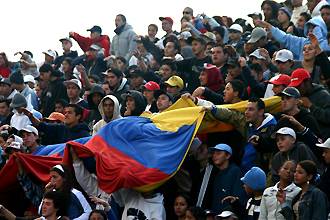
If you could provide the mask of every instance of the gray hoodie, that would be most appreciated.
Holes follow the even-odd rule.
[[[99,111],[102,117],[102,119],[97,122],[93,127],[93,131],[92,135],[95,135],[101,128],[105,126],[108,122],[106,122],[104,112],[103,106],[103,102],[108,98],[112,100],[114,102],[114,106],[113,115],[110,121],[112,121],[119,118],[123,118],[122,117],[120,114],[120,107],[118,99],[114,96],[112,95],[108,95],[103,98],[98,106]]]
[[[111,47],[111,54],[115,55],[116,57],[120,56],[124,57],[128,62],[132,56],[132,52],[135,50],[136,46],[136,42],[134,41],[137,35],[136,34],[133,30],[132,26],[128,24],[125,24],[125,25],[120,32],[113,37]]]

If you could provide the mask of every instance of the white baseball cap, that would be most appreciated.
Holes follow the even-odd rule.
[[[229,27],[228,31],[232,30],[237,31],[241,33],[243,33],[243,29],[241,25],[237,24],[234,24]]]
[[[37,135],[38,135],[38,131],[34,126],[28,125],[26,126],[20,130],[20,132],[23,131],[30,132],[28,133],[33,133]]]
[[[283,50],[279,50],[276,54],[275,59],[275,61],[287,62],[288,60],[292,61],[293,59],[293,53],[289,50],[285,49],[281,49]]]
[[[328,138],[324,143],[320,144],[316,144],[316,146],[323,148],[325,148],[330,149],[330,138]]]
[[[256,49],[256,50],[248,56],[251,57],[252,56],[258,59],[266,60],[266,57],[265,57],[260,54],[260,49]]]
[[[48,55],[54,58],[53,59],[57,58],[56,57],[56,52],[54,50],[48,49],[48,50],[43,52],[43,53]]]
[[[25,75],[24,78],[24,83],[31,82],[34,84],[35,84],[35,80],[33,76],[31,75]]]
[[[177,36],[179,40],[181,39],[186,40],[190,37],[192,36],[190,32],[188,31],[184,31],[182,32]]]
[[[66,87],[70,84],[75,84],[81,91],[82,87],[82,82],[81,84],[80,80],[76,79],[70,79],[72,80],[68,80],[64,82],[64,83]]]
[[[285,135],[289,135],[295,139],[296,139],[296,134],[294,130],[288,127],[283,127],[279,129],[276,133],[277,134]]]

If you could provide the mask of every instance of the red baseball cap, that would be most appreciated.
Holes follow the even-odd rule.
[[[170,17],[159,17],[160,22],[161,21],[166,20],[172,24],[174,23],[173,19]]]
[[[299,69],[294,70],[291,75],[291,81],[289,85],[287,86],[292,87],[296,87],[300,85],[305,79],[310,79],[311,77],[308,71],[302,68],[297,68]]]
[[[146,89],[152,91],[160,90],[160,88],[159,84],[153,81],[150,81],[148,82],[144,85],[142,86]]]
[[[291,83],[291,79],[290,76],[289,76],[285,74],[279,74],[279,75],[272,77],[269,81],[269,83],[276,85],[283,85],[287,86]]]

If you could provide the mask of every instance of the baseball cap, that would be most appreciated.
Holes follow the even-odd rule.
[[[207,39],[205,40],[209,42],[210,41],[216,42],[216,37],[214,33],[210,32],[206,32],[201,35],[201,36],[206,38]]]
[[[10,143],[10,145],[5,149],[11,148],[19,150],[21,149],[23,143],[23,139],[20,137],[16,135],[12,135],[8,137],[8,139],[10,138],[14,138],[14,141]]]
[[[292,97],[297,99],[301,97],[299,90],[293,87],[288,87],[284,89],[280,94],[280,96],[284,96],[283,95],[285,96]]]
[[[31,75],[25,75],[24,78],[24,83],[31,82],[35,84],[35,80],[33,76]]]
[[[244,184],[248,186],[254,190],[259,191],[257,190],[262,190],[266,188],[266,175],[264,171],[258,167],[252,167],[241,179],[241,180]]]
[[[167,96],[172,103],[174,103],[174,97],[170,94],[163,90],[159,90],[155,91],[155,92],[154,96],[156,100],[160,97],[159,96],[163,95]]]
[[[172,18],[170,17],[159,17],[160,22],[161,21],[165,20],[171,23],[172,25],[174,23]]]
[[[148,89],[146,90],[153,91],[160,90],[160,88],[159,84],[153,81],[151,81],[147,82],[147,83],[143,85],[143,88]]]
[[[302,68],[297,68],[299,69],[294,70],[291,75],[291,81],[289,85],[288,86],[292,87],[296,87],[300,85],[305,79],[310,79],[311,77],[308,71]]]
[[[188,31],[184,31],[182,32],[176,37],[180,40],[181,39],[186,40],[190,37],[192,36],[190,32]]]
[[[95,44],[92,44],[89,48],[89,50],[93,50],[98,51],[102,49],[99,45]]]
[[[288,127],[284,127],[280,128],[277,132],[276,130],[276,134],[287,135],[289,135],[295,139],[296,139],[296,134],[294,130]]]
[[[50,117],[44,119],[48,120],[53,121],[59,121],[64,122],[65,118],[65,117],[62,113],[56,112],[52,112],[49,116]]]
[[[91,28],[86,30],[92,32],[97,32],[101,34],[102,32],[102,30],[100,26],[95,25]]]
[[[316,144],[316,146],[323,148],[327,148],[330,149],[330,138],[328,138],[324,143],[320,144]]]
[[[81,80],[76,79],[72,79],[70,80],[64,81],[64,83],[66,87],[70,84],[76,84],[74,85],[78,86],[79,89],[82,89],[82,85],[80,81]]]
[[[243,29],[241,25],[237,24],[234,24],[230,26],[228,30],[229,31],[233,31],[243,33]]]
[[[22,131],[25,131],[29,133],[33,133],[37,135],[38,135],[38,131],[35,127],[30,125],[26,125],[25,127],[20,130],[20,134]]]
[[[289,50],[285,49],[281,49],[283,50],[280,50],[276,53],[275,60],[276,61],[286,62],[290,60],[291,62],[293,59],[293,53]]]
[[[218,144],[214,147],[209,148],[210,153],[211,152],[218,151],[224,151],[230,154],[231,156],[232,154],[232,149],[229,145],[225,144]]]
[[[233,212],[229,211],[224,211],[222,212],[218,215],[216,216],[222,218],[227,218],[232,217],[237,218],[237,217]]]
[[[58,40],[61,42],[65,41],[69,41],[72,45],[72,41],[71,38],[67,37],[65,37]]]
[[[252,17],[258,16],[260,20],[261,18],[262,20],[262,16],[261,13],[257,12],[253,12],[253,13],[248,14],[248,17],[254,18]]]
[[[56,57],[56,52],[54,50],[48,49],[48,50],[43,52],[43,54],[46,54],[54,58],[53,59],[57,58]]]
[[[9,78],[3,78],[0,80],[0,84],[5,84],[9,86],[11,86],[11,83]]]
[[[207,43],[205,39],[202,37],[196,37],[192,36],[190,37],[189,37],[187,41],[188,41],[189,44],[191,44],[194,40],[199,42],[204,45]]]
[[[276,85],[283,85],[288,86],[290,84],[291,80],[290,76],[289,76],[285,74],[279,74],[276,76],[272,77],[269,81],[269,83]]]
[[[180,87],[178,88],[183,89],[184,85],[184,83],[182,79],[183,78],[181,78],[178,76],[173,76],[171,77],[166,81],[163,83],[170,85],[168,86],[176,87]]]
[[[249,57],[251,57],[251,56],[256,58],[259,59],[266,60],[266,57],[265,57],[260,54],[260,49],[255,49],[257,50],[253,51],[254,52],[250,54]]]
[[[249,41],[247,42],[250,43],[255,43],[263,37],[266,37],[267,36],[267,32],[262,28],[261,27],[258,27],[254,28],[251,34],[251,37]]]

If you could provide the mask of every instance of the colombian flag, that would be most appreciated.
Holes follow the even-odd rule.
[[[148,117],[127,117],[113,121],[103,128],[84,145],[69,142],[68,145],[74,148],[81,158],[93,156],[96,162],[96,171],[98,179],[99,187],[106,192],[110,193],[122,188],[132,188],[143,192],[155,189],[175,174],[180,167],[189,149],[189,147],[202,121],[204,114],[201,110],[201,107],[187,108],[170,111]],[[65,150],[64,161],[68,161],[69,149]]]

